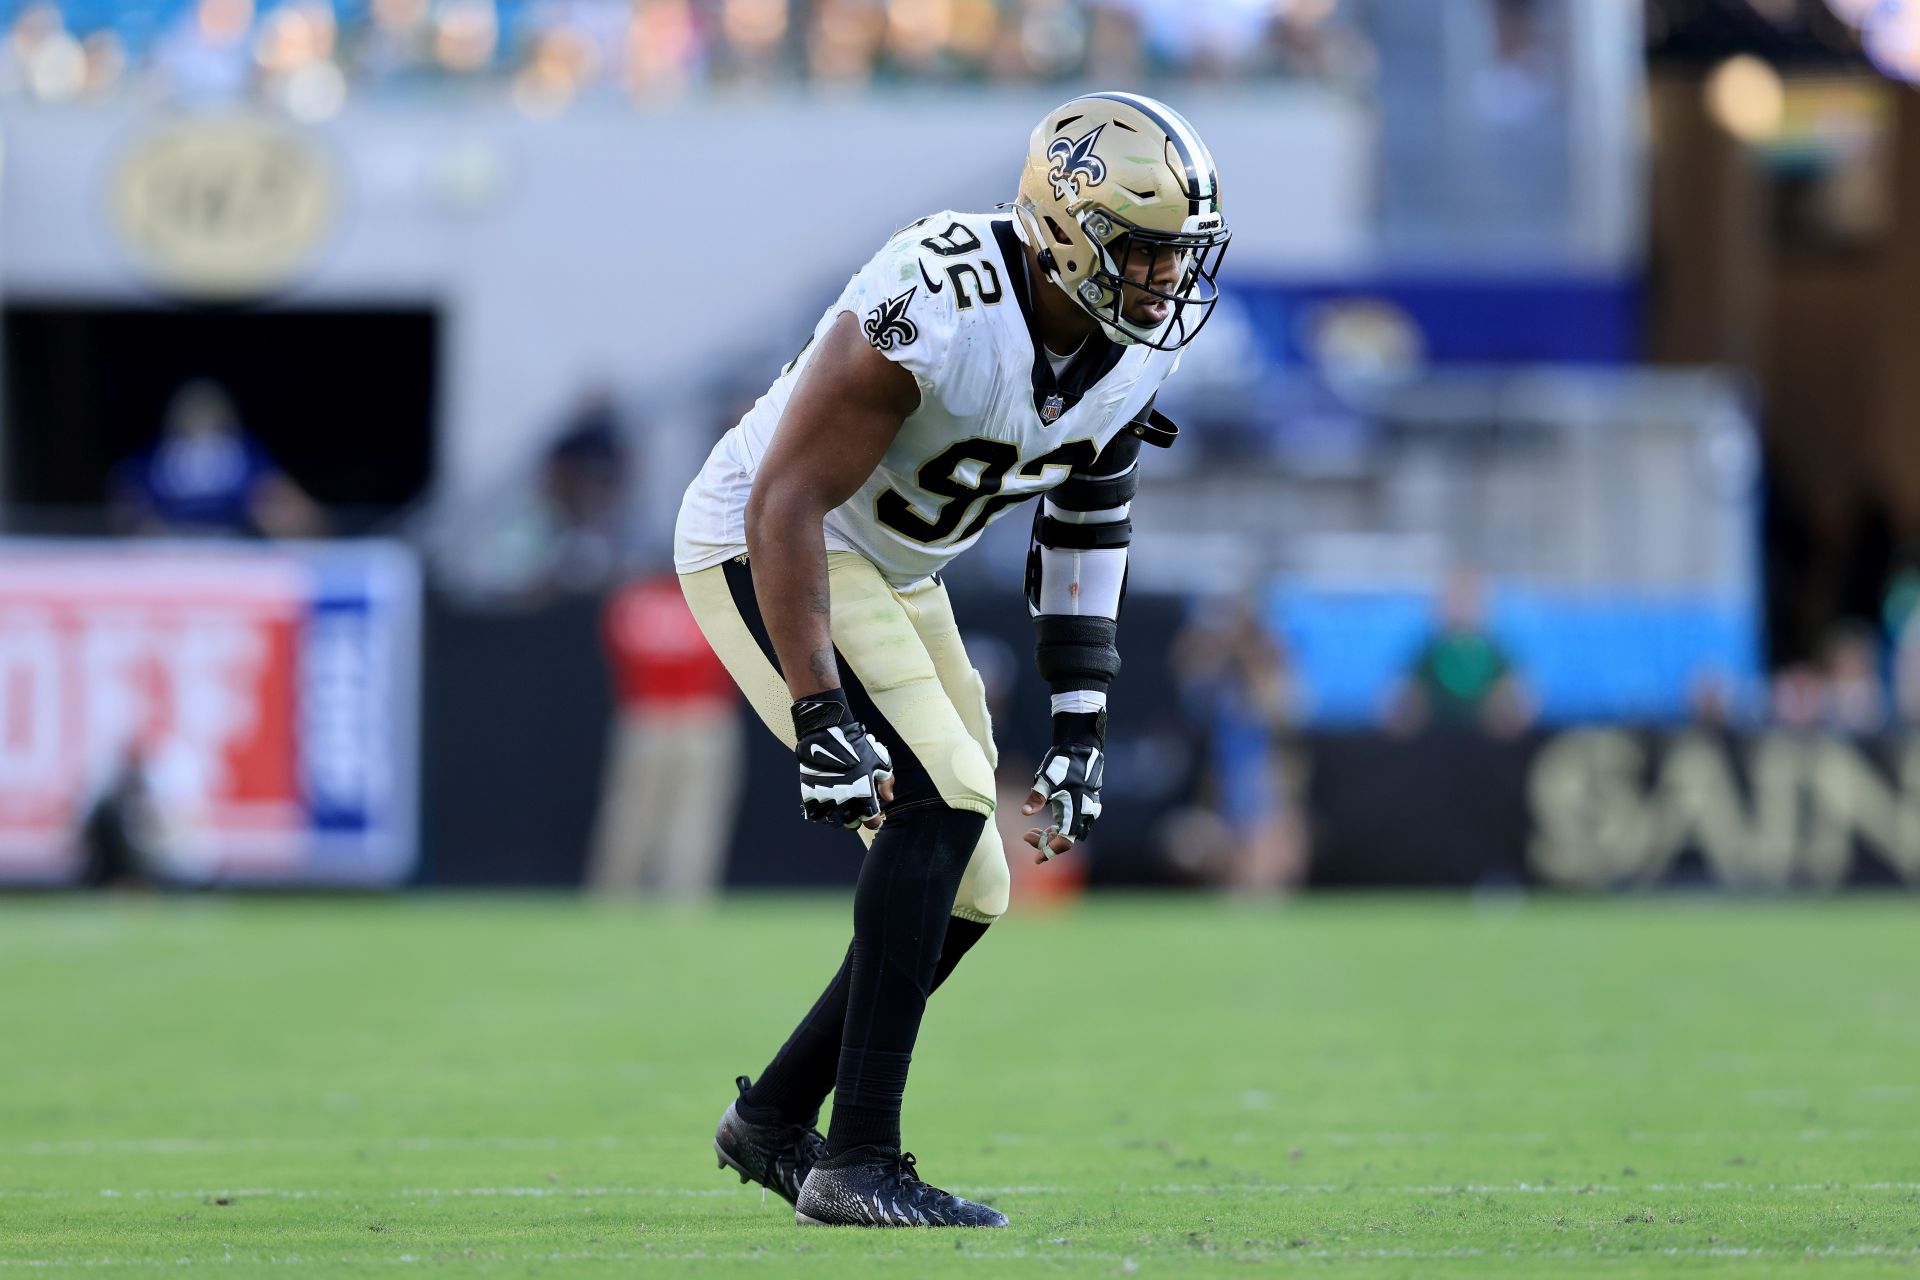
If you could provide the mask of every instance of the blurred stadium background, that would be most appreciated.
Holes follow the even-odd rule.
[[[1076,85],[1142,85],[1180,104],[1210,138],[1230,183],[1229,298],[1165,406],[1189,430],[1146,476],[1115,725],[1110,814],[1084,857],[1022,887],[1035,900],[1120,883],[1282,892],[1306,885],[1879,885],[1920,879],[1920,764],[1906,734],[1920,716],[1920,436],[1910,300],[1920,285],[1920,5],[1883,0],[503,0],[42,0],[5,4],[0,70],[0,881],[16,884],[574,886],[699,897],[718,886],[843,883],[854,864],[792,819],[788,764],[715,681],[662,575],[678,491],[849,272],[901,220],[1005,196],[1030,120]],[[1011,521],[953,576],[1001,720],[1007,790],[1020,791],[1044,729],[1017,586],[1024,539]],[[722,806],[661,775],[646,744],[662,724],[691,725],[739,792]]]
[[[1856,0],[0,0],[0,890],[0,1058],[0,1266],[398,1264],[522,1274],[653,1257],[798,1275],[967,1274],[1020,1264],[1103,1275],[1314,1259],[1374,1277],[1910,1268],[1919,1255],[1916,944],[1908,901],[1920,854],[1920,1]],[[1015,870],[1014,908],[927,1019],[907,1130],[936,1177],[1008,1207],[1016,1228],[991,1243],[799,1242],[779,1207],[715,1176],[704,1144],[736,1071],[755,1069],[841,953],[853,844],[797,820],[792,760],[744,716],[679,600],[667,552],[677,497],[701,460],[889,230],[926,212],[1008,197],[1032,121],[1085,87],[1141,88],[1181,107],[1215,148],[1234,234],[1221,309],[1162,400],[1183,436],[1144,468],[1102,824],[1070,859]],[[956,565],[949,584],[998,719],[1007,836],[1047,729],[1021,590],[1025,522],[1009,520]]]

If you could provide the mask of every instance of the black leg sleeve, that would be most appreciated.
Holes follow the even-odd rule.
[[[743,1100],[752,1108],[773,1111],[790,1120],[810,1122],[834,1087],[847,1016],[852,954],[851,948],[835,975],[781,1049],[749,1089]],[[936,991],[952,973],[966,953],[983,937],[989,925],[953,917],[948,923],[930,988]]]
[[[938,805],[890,815],[869,850],[856,885],[847,1014],[835,1084],[835,1104],[827,1144],[832,1155],[860,1145],[899,1148],[899,1117],[913,1046],[939,964],[955,895],[987,818],[982,815]]]

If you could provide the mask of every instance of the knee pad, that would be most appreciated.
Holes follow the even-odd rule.
[[[985,816],[987,831],[992,832],[997,799],[994,768],[986,753],[970,736],[953,748],[953,774],[957,787],[957,794],[946,797],[950,805]]]
[[[1000,836],[995,823],[989,818],[975,844],[956,896],[952,911],[954,917],[982,924],[991,924],[1007,911],[1010,900],[1011,877]]]
[[[894,729],[894,739],[885,739],[886,728],[877,729],[892,750],[900,741],[915,753],[934,794],[946,807],[992,817],[996,801],[995,775],[987,753],[970,733],[943,691],[936,685],[930,693],[887,712],[893,719],[887,727]],[[900,778],[896,778],[896,797],[917,803],[925,797],[900,795]]]

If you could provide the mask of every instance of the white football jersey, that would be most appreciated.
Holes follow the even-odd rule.
[[[745,509],[757,471],[815,343],[843,311],[854,314],[874,348],[914,373],[922,398],[864,485],[824,519],[825,546],[864,555],[895,588],[927,578],[975,542],[987,524],[1023,501],[1063,482],[1075,467],[1085,467],[1142,410],[1178,364],[1178,353],[1113,344],[1095,333],[1056,376],[1033,331],[1031,289],[1053,285],[1027,279],[1025,254],[1012,216],[944,211],[899,230],[851,280],[820,320],[806,345],[753,407],[719,442],[684,497],[676,527],[675,566],[689,574],[745,552]]]

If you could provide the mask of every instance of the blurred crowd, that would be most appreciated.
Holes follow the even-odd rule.
[[[603,600],[601,641],[615,702],[588,882],[603,892],[644,891],[698,899],[723,884],[732,804],[715,805],[707,779],[742,777],[744,710],[687,612],[661,542],[644,519],[647,435],[630,404],[596,386],[556,412],[545,444],[512,491],[486,503],[485,521],[459,539],[489,571],[483,581],[447,576],[452,560],[428,552],[438,583],[478,609],[538,610],[563,599]],[[1316,718],[1312,683],[1289,648],[1276,598],[1252,589],[1192,599],[1164,657],[1173,755],[1189,761],[1154,833],[1165,877],[1248,893],[1281,892],[1304,882],[1310,864],[1306,790]],[[110,477],[107,512],[116,531],[133,536],[310,537],[327,533],[331,518],[257,439],[232,392],[213,379],[191,378],[173,392],[147,444],[123,460]],[[1758,680],[1703,668],[1693,680],[1687,722],[1712,731],[1786,730],[1866,737],[1920,728],[1920,552],[1892,561],[1876,615],[1835,622],[1810,658],[1784,661]],[[1407,643],[1396,678],[1380,690],[1374,728],[1400,740],[1465,732],[1513,740],[1536,726],[1544,709],[1527,676],[1527,649],[1506,632],[1485,575],[1464,565],[1435,583],[1425,630]],[[982,630],[967,640],[998,720],[1017,724],[1013,694],[1025,657],[1003,638]],[[1088,853],[1080,851],[1022,890],[1039,898],[1076,892],[1089,876]],[[1009,741],[999,769],[1006,813],[1013,824],[1034,763]]]
[[[1739,728],[1766,724],[1794,730],[1822,730],[1847,735],[1869,735],[1920,728],[1920,626],[1910,609],[1889,635],[1865,619],[1849,619],[1835,625],[1816,657],[1787,664],[1772,674],[1763,707],[1745,706],[1711,678],[1703,679],[1695,700],[1695,721],[1715,727]]]
[[[352,92],[433,92],[465,86],[502,88],[529,113],[552,112],[581,97],[669,100],[704,87],[751,89],[796,82],[854,86],[870,82],[1042,81],[1079,76],[1131,81],[1160,74],[1205,78],[1365,76],[1374,64],[1374,52],[1339,0],[369,0],[157,0],[137,5],[95,0],[32,0],[14,10],[0,58],[0,95],[55,101],[97,99],[127,91],[191,103],[259,97],[308,120],[336,114]]]

